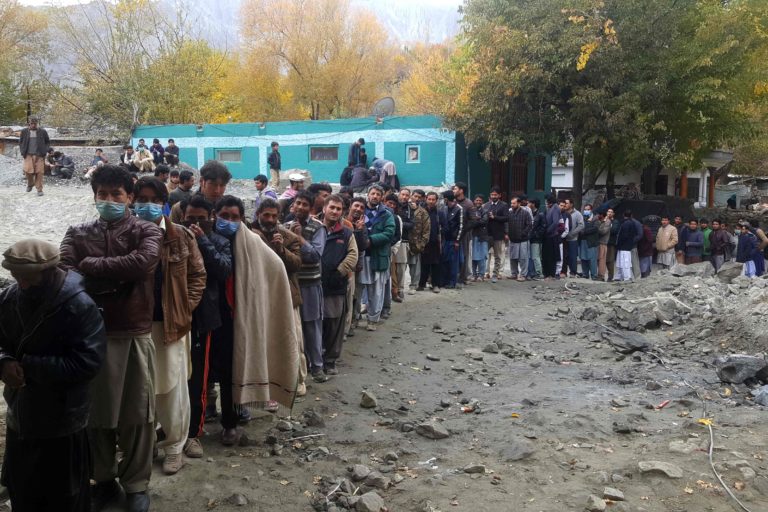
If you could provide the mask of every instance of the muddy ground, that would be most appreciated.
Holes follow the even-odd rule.
[[[606,486],[622,492],[626,501],[593,502],[594,510],[639,511],[730,511],[739,509],[714,478],[708,462],[709,430],[698,419],[712,420],[715,464],[738,498],[752,511],[768,510],[768,454],[766,410],[753,403],[747,386],[721,384],[711,364],[717,354],[730,352],[730,345],[749,346],[738,329],[719,327],[712,315],[689,315],[651,329],[632,327],[653,345],[649,353],[619,354],[594,323],[602,323],[609,333],[627,333],[621,326],[583,313],[587,306],[609,307],[655,293],[690,288],[678,296],[684,303],[697,293],[687,280],[666,275],[630,285],[595,283],[579,279],[548,282],[473,284],[461,291],[420,292],[393,306],[393,316],[376,332],[359,331],[346,342],[339,376],[324,384],[311,384],[308,395],[297,402],[288,424],[264,412],[242,428],[246,438],[239,448],[223,448],[218,442],[218,424],[207,424],[203,459],[190,460],[176,476],[162,476],[159,458],[151,481],[152,510],[188,512],[210,510],[307,511],[328,509],[347,490],[339,506],[375,487],[389,511],[584,511],[590,494],[602,499]],[[26,235],[59,241],[67,225],[94,216],[88,188],[50,186],[42,199],[9,186],[0,189],[0,247]],[[381,473],[365,481],[346,483],[331,493],[356,464]],[[657,471],[641,472],[639,462],[669,462],[673,478]],[[424,438],[422,422],[447,429],[447,439]],[[365,389],[377,397],[377,407],[361,408],[361,394]]]

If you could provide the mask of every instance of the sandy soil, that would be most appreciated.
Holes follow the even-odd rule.
[[[595,342],[580,329],[585,325],[557,309],[582,303],[597,286],[602,293],[608,285],[579,282],[566,290],[562,282],[538,284],[503,281],[497,284],[474,284],[462,291],[422,292],[395,306],[393,317],[376,333],[359,332],[346,343],[341,375],[325,384],[315,384],[293,412],[297,421],[310,408],[324,419],[324,429],[294,423],[296,431],[279,434],[284,438],[323,433],[321,437],[287,443],[278,457],[265,441],[278,420],[265,414],[244,427],[250,446],[226,450],[217,441],[218,426],[210,423],[204,459],[192,460],[175,476],[152,475],[152,496],[155,510],[182,511],[224,509],[311,511],[325,485],[319,481],[348,476],[347,467],[361,463],[403,481],[380,492],[390,511],[468,510],[474,512],[516,510],[545,511],[583,510],[590,493],[602,497],[605,486],[622,490],[627,501],[612,503],[609,510],[658,511],[732,511],[735,504],[717,484],[708,464],[709,430],[696,422],[704,416],[714,422],[715,462],[740,499],[754,511],[768,509],[768,492],[765,411],[736,399],[737,389],[721,385],[707,363],[712,358],[691,347],[686,358],[665,358],[667,369],[648,355],[621,357],[605,343]],[[450,438],[434,440],[397,429],[399,423],[435,421],[449,429]],[[665,461],[682,469],[682,479],[638,471],[639,461]],[[377,409],[360,408],[360,392],[369,389],[378,399]],[[670,344],[668,331],[645,334],[661,348]],[[480,351],[494,340],[509,349],[508,356]],[[518,461],[504,462],[503,450],[531,455]],[[475,413],[463,413],[461,399],[479,402]],[[228,501],[235,494],[245,495],[249,504],[239,508]],[[466,474],[462,469],[471,464],[484,464],[483,474]],[[394,468],[381,460],[393,450],[399,457]],[[560,332],[573,325],[580,327],[577,336],[564,337]],[[631,296],[632,288],[608,287]],[[662,410],[652,407],[671,400]]]

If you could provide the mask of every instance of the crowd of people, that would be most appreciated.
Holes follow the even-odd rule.
[[[407,301],[407,295],[505,278],[521,281],[570,277],[626,281],[649,276],[655,259],[659,267],[710,260],[716,269],[735,257],[750,276],[763,274],[766,234],[744,220],[731,233],[724,222],[646,217],[637,221],[628,209],[617,219],[613,209],[593,211],[590,204],[579,211],[570,199],[544,201],[518,196],[505,203],[498,187],[470,199],[465,182],[440,193],[390,185],[388,170],[361,192],[346,184],[337,194],[328,183],[313,183],[305,188],[303,174],[290,174],[288,188],[280,194],[265,174],[255,177],[255,213],[248,219],[244,200],[226,193],[232,176],[224,164],[211,160],[200,168],[198,189],[192,171],[173,172],[159,160],[175,154],[173,145],[162,149],[157,138],[149,148],[141,140],[136,152],[150,153],[153,175],[133,174],[133,147],[127,146],[121,166],[98,161],[90,177],[98,219],[69,228],[59,247],[36,239],[24,239],[4,251],[2,264],[17,281],[0,294],[0,365],[8,408],[6,450],[2,475],[15,510],[100,510],[124,490],[129,512],[149,510],[148,490],[153,460],[163,450],[162,471],[172,475],[183,469],[184,457],[203,458],[204,423],[215,418],[221,425],[219,440],[225,447],[239,444],[238,424],[255,408],[287,413],[310,382],[321,385],[338,374],[345,340],[362,328],[374,332],[392,314],[392,303]],[[350,152],[350,168],[361,168],[362,138]],[[280,174],[279,146],[275,143],[269,166]],[[27,141],[27,151],[34,153],[43,142]],[[41,479],[47,483],[47,493],[38,492]]]

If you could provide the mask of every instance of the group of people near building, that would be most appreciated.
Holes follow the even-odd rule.
[[[255,211],[249,219],[242,199],[226,193],[232,175],[221,161],[208,161],[200,170],[197,190],[192,171],[172,172],[155,158],[175,154],[156,140],[149,149],[141,141],[138,150],[152,153],[153,175],[132,175],[127,156],[120,166],[97,162],[90,178],[98,219],[69,228],[59,246],[31,238],[18,242],[4,252],[2,264],[17,282],[0,293],[0,365],[8,409],[6,448],[2,476],[15,510],[99,511],[125,491],[129,512],[149,510],[148,489],[153,461],[160,450],[166,475],[181,471],[185,457],[202,458],[205,420],[218,417],[222,445],[237,446],[241,434],[237,427],[252,408],[289,411],[311,382],[320,385],[337,375],[344,342],[361,327],[374,332],[391,315],[392,303],[429,288],[435,293],[477,281],[557,279],[567,277],[628,281],[650,275],[654,259],[662,267],[708,260],[717,268],[735,257],[750,276],[764,273],[765,232],[741,220],[732,235],[723,221],[669,219],[637,218],[627,209],[617,219],[613,208],[595,213],[589,204],[579,211],[570,200],[513,198],[505,203],[498,187],[470,199],[466,183],[457,183],[442,193],[372,182],[361,195],[348,184],[336,194],[327,182],[304,186],[305,176],[292,173],[288,189],[279,194],[266,175],[255,177]],[[26,151],[36,156],[46,139],[40,132],[27,135]],[[268,165],[279,173],[279,152]],[[360,159],[361,141],[351,158]]]
[[[179,165],[179,148],[175,143],[174,139],[168,139],[168,143],[165,147],[160,143],[159,139],[155,138],[152,144],[148,146],[144,139],[139,139],[137,146],[135,148],[129,144],[123,145],[123,151],[120,156],[120,163],[129,167],[131,172],[142,173],[149,173],[154,171],[156,166],[164,164],[174,168]]]

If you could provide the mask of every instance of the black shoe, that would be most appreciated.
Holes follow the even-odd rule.
[[[206,405],[205,416],[205,421],[207,422],[215,419],[218,418],[219,414],[217,410],[215,405],[208,405],[207,407]]]
[[[329,376],[334,376],[340,374],[334,364],[332,367],[331,365],[326,365],[324,369],[325,374]]]
[[[127,512],[148,512],[150,504],[150,499],[145,490],[144,492],[130,493],[126,494],[126,508]]]
[[[113,502],[118,498],[120,491],[120,486],[114,479],[112,481],[97,483],[91,487],[91,512],[99,512],[109,504]]]
[[[324,383],[328,381],[329,377],[321,370],[317,370],[311,373],[311,375],[314,382],[319,383]]]

